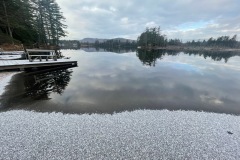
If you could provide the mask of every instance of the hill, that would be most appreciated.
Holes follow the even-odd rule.
[[[124,42],[128,41],[131,42],[135,41],[136,43],[136,40],[134,40],[122,38],[107,39],[93,38],[85,38],[81,40],[80,39],[80,43],[88,43],[86,42],[91,43],[95,43],[97,40],[101,43],[105,42],[109,40],[119,40],[119,41],[124,43]]]

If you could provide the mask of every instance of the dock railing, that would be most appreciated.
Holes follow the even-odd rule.
[[[40,59],[38,60],[42,61],[43,57],[47,59],[46,60],[47,62],[49,58],[51,58],[55,61],[57,61],[57,56],[55,52],[55,50],[48,50],[32,49],[26,49],[26,50],[28,57],[29,61],[32,62],[35,60],[33,59]],[[36,54],[29,54],[31,53],[38,53]]]

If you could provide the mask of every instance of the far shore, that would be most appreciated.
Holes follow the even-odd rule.
[[[186,46],[168,46],[164,47],[139,47],[137,48],[146,49],[161,49],[170,50],[185,51],[205,51],[220,52],[239,52],[240,54],[240,48],[233,48],[217,47],[202,47],[196,46],[198,47]]]
[[[222,47],[214,47],[196,46],[187,46],[184,45],[180,46],[175,46],[157,47],[158,46],[154,47],[148,46],[149,47],[142,46],[136,47],[140,49],[145,49],[149,50],[154,49],[152,50],[161,49],[169,50],[182,51],[200,51],[217,52],[231,52],[240,53],[240,48],[236,48]],[[0,45],[0,53],[9,52],[24,51],[23,46],[24,45],[19,45],[3,44],[5,45]],[[92,47],[94,48],[96,46],[91,46],[93,45],[89,46],[88,47]],[[88,46],[80,46],[82,47],[86,47]]]

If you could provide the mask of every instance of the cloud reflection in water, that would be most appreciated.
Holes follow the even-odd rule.
[[[134,52],[122,54],[106,53],[88,53],[78,50],[74,51],[66,50],[62,52],[73,59],[78,59],[78,67],[73,69],[71,79],[63,92],[60,94],[53,92],[49,95],[50,100],[39,102],[39,104],[45,103],[45,110],[52,111],[57,111],[69,113],[91,113],[95,112],[102,113],[110,113],[128,110],[143,109],[198,110],[229,113],[236,114],[240,114],[240,101],[239,97],[240,89],[240,78],[238,70],[239,66],[238,62],[240,58],[237,56],[229,58],[227,64],[223,61],[216,61],[196,55],[190,55],[182,53],[177,53],[169,56],[167,52],[152,61],[151,58],[157,55],[151,55],[145,64],[143,57],[150,53],[143,55]],[[44,110],[38,106],[39,111]],[[15,105],[21,105],[16,102]],[[154,61],[154,65],[150,64]]]

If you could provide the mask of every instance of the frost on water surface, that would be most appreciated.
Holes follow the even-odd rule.
[[[155,111],[143,110],[139,111],[118,113],[113,115],[103,115],[95,114],[89,115],[85,114],[81,115],[66,115],[59,113],[38,113],[27,111],[10,111],[0,113],[0,159],[20,159],[24,160],[31,159],[167,159],[240,159],[240,117],[236,116],[221,114],[187,111]]]

